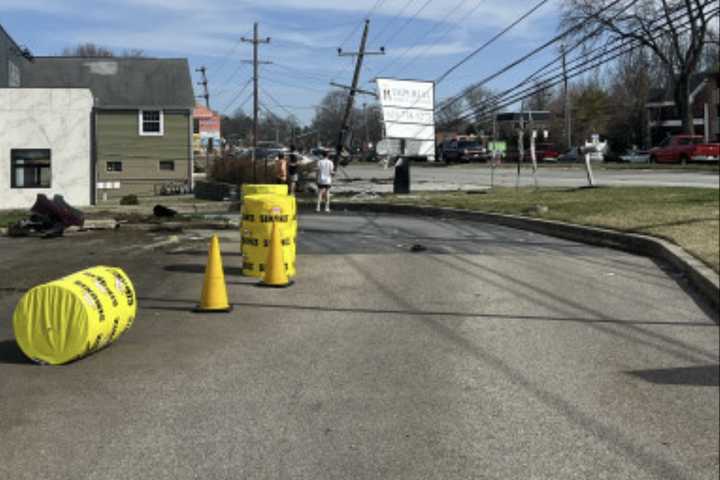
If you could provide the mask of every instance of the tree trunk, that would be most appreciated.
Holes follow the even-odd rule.
[[[674,97],[677,114],[682,123],[682,131],[686,134],[694,134],[694,119],[692,106],[689,101],[689,97],[690,93],[689,88],[689,77],[683,74],[680,74],[676,81],[674,92]]]

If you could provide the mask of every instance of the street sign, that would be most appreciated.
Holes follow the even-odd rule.
[[[435,150],[435,130],[434,113],[435,103],[433,82],[380,78],[376,81],[378,88],[378,95],[382,108],[385,130],[387,139],[403,139],[407,140],[404,154],[422,156],[434,156]]]

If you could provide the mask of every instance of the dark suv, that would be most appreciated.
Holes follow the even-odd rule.
[[[443,142],[440,147],[440,153],[443,159],[446,163],[469,162],[486,160],[485,150],[479,142],[468,140],[453,140]]]

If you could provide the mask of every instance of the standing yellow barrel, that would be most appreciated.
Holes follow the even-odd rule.
[[[271,239],[273,222],[278,224],[283,248],[283,256],[285,261],[288,277],[294,277],[296,273],[295,263],[296,253],[297,218],[297,209],[295,197],[274,195],[248,195],[244,198],[241,231],[242,238],[241,251],[243,258],[243,275],[255,277],[262,277],[265,271],[265,264]]]
[[[55,365],[62,364],[87,355],[108,345],[131,327],[137,312],[137,303],[135,291],[131,281],[120,268],[97,266],[33,288],[24,295],[16,307],[13,317],[13,328],[17,343],[26,356],[37,362]]]
[[[288,184],[242,184],[242,198],[248,195],[267,194],[286,196],[288,195]]]

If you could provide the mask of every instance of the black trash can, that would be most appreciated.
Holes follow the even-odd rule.
[[[410,159],[406,157],[399,157],[395,165],[393,188],[393,193],[398,194],[410,194]]]

